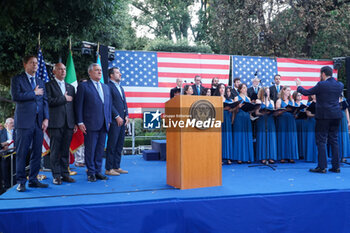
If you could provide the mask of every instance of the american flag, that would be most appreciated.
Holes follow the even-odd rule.
[[[232,56],[232,77],[233,79],[238,77],[241,78],[241,82],[246,84],[249,88],[252,84],[252,80],[256,77],[260,78],[262,86],[270,86],[273,81],[274,81],[274,77],[277,73],[277,63],[275,59],[266,57],[239,56]]]
[[[44,81],[44,83],[48,82],[49,81],[49,77],[46,69],[46,65],[42,54],[41,48],[39,46],[38,57],[38,69],[36,73],[36,77]],[[46,155],[49,151],[50,149],[49,144],[50,146],[50,139],[47,133],[47,131],[44,132],[44,137],[42,147],[42,155]]]
[[[253,57],[249,56],[232,56],[233,63],[232,66],[232,78],[240,77],[242,82],[247,84],[250,88],[252,79],[256,76],[261,80],[261,86],[271,86],[274,81],[274,76],[277,74],[281,75],[281,86],[291,86],[292,91],[296,90],[295,79],[298,78],[302,81],[302,86],[308,89],[316,85],[320,78],[320,69],[324,66],[329,66],[333,68],[333,60],[309,60],[305,59],[283,58],[254,57]],[[337,70],[333,70],[334,74],[333,77],[337,78]],[[303,97],[303,99],[307,99],[307,97]]]
[[[132,118],[142,118],[142,112],[151,109],[161,109],[165,107],[165,102],[169,100],[170,96],[170,89],[176,86],[176,78],[182,78],[186,84],[191,84],[196,75],[201,75],[203,86],[210,87],[211,81],[213,77],[218,77],[222,83],[227,84],[229,79],[230,61],[230,55],[224,55],[197,54],[189,53],[146,52],[139,51],[115,51],[115,59],[109,63],[109,68],[114,67],[119,67],[122,74],[122,85],[124,88],[129,110],[129,116]]]

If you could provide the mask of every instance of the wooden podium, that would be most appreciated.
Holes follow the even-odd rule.
[[[169,127],[169,119],[173,122],[182,121],[186,122],[190,115],[191,109],[199,100],[206,100],[210,102],[215,109],[215,120],[223,121],[223,103],[221,97],[201,96],[191,96],[181,95],[176,96],[165,103],[165,116],[164,114],[165,123],[168,127],[166,132],[167,174],[167,184],[180,189],[186,189],[216,186],[222,185],[222,160],[221,123],[219,128],[199,129],[195,127]]]

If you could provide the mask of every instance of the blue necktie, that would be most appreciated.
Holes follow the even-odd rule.
[[[281,92],[280,91],[279,85],[277,85],[277,93]]]
[[[100,82],[97,82],[97,87],[98,93],[103,103],[104,103],[104,99],[103,92],[102,91]]]
[[[200,88],[201,87],[197,86],[197,92],[199,96],[200,94]]]
[[[256,87],[255,90],[256,95],[258,92]]]
[[[30,81],[33,91],[35,88],[35,86],[34,77],[30,77],[31,83]]]

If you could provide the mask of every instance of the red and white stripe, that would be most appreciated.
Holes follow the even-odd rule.
[[[42,151],[42,156],[43,156],[49,153],[50,151],[50,138],[47,133],[47,130],[45,130],[43,136],[44,134],[43,138]]]
[[[296,90],[295,79],[298,78],[301,80],[301,83],[304,88],[308,89],[316,85],[320,80],[320,69],[324,66],[329,66],[333,69],[333,61],[331,60],[325,61],[300,59],[286,58],[277,58],[277,66],[278,72],[281,76],[281,86],[290,86],[293,92]],[[334,75],[332,76],[337,79],[337,70],[333,70]],[[308,97],[303,97],[304,101]]]
[[[230,66],[230,55],[224,55],[193,54],[189,53],[175,53],[157,52],[158,70],[158,87],[131,87],[125,86],[124,88],[126,96],[126,100],[128,104],[129,114],[130,118],[142,118],[142,113],[143,111],[159,109],[160,111],[164,112],[165,102],[170,99],[170,89],[176,86],[176,78],[182,78],[185,84],[190,84],[193,82],[196,75],[201,75],[203,86],[210,87],[211,82],[213,77],[218,77],[220,81],[218,81],[228,85]]]

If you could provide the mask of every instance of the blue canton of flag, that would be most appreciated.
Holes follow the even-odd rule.
[[[252,80],[256,75],[261,81],[261,86],[271,86],[273,81],[274,81],[274,77],[277,73],[277,61],[272,58],[262,57],[240,56],[232,56],[232,75],[233,79],[237,77],[241,78],[241,82],[246,84],[249,88],[252,84]]]
[[[126,86],[145,87],[158,87],[158,77],[157,58],[157,54],[154,52],[143,52],[121,51],[115,51],[115,60],[109,63],[109,68],[114,67],[119,67],[122,74],[122,84]]]
[[[47,72],[46,67],[43,56],[41,50],[41,48],[39,48],[38,55],[38,69],[36,73],[36,77],[44,81],[45,83],[49,81],[48,73]]]

